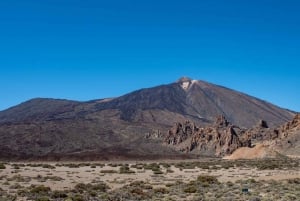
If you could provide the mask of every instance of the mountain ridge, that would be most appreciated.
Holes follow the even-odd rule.
[[[216,116],[222,115],[235,125],[249,128],[257,124],[261,120],[266,120],[271,127],[280,125],[292,119],[295,113],[278,107],[274,105],[243,93],[202,81],[193,80],[189,78],[183,78],[173,83],[137,90],[122,96],[110,99],[101,99],[82,102],[57,99],[34,99],[0,112],[0,158],[31,158],[76,156],[81,157],[97,156],[101,158],[106,154],[112,157],[130,156],[150,158],[154,156],[161,157],[165,156],[172,157],[186,157],[184,154],[162,145],[163,138],[175,122],[191,121],[198,125],[207,125],[213,122]]]

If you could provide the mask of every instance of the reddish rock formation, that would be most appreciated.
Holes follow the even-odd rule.
[[[253,158],[270,157],[277,157],[278,154],[285,155],[291,157],[299,157],[300,153],[300,114],[297,114],[292,121],[288,122],[281,126],[275,129],[271,129],[264,126],[260,123],[255,127],[246,131],[246,134],[252,139],[252,143],[255,144],[255,147],[250,149],[244,148],[240,148],[230,156],[225,157],[228,159]]]
[[[300,114],[297,114],[292,121],[288,122],[281,126],[275,129],[268,128],[267,123],[268,122],[262,121],[264,120],[260,121],[258,125],[246,131],[247,135],[251,137],[253,141],[265,141],[270,140],[283,139],[285,138],[292,132],[300,129]]]
[[[189,153],[189,152],[204,155],[224,156],[232,153],[237,149],[241,147],[251,147],[262,142],[272,142],[277,145],[285,146],[284,142],[287,141],[288,144],[294,144],[289,138],[293,135],[294,131],[300,130],[300,114],[297,114],[293,120],[275,129],[269,128],[267,122],[263,120],[260,120],[257,125],[250,129],[242,129],[228,122],[223,115],[218,116],[213,124],[209,126],[199,128],[189,121],[182,123],[177,123],[169,130],[164,142],[178,150]]]
[[[280,130],[281,133],[285,134],[291,131],[296,129],[300,129],[300,113],[296,114],[296,115],[292,121],[288,122],[282,126],[281,126],[279,130]]]
[[[245,131],[240,128],[229,123],[224,116],[218,116],[215,121],[213,125],[201,128],[196,127],[194,124],[188,121],[182,124],[177,122],[173,127],[173,128],[168,131],[168,135],[165,139],[165,143],[174,146],[178,149],[184,152],[190,152],[202,154],[221,156],[225,155],[230,154],[235,150],[240,147],[245,146],[251,146],[251,139],[245,135]]]

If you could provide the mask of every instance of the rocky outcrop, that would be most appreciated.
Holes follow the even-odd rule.
[[[296,114],[293,120],[284,124],[284,125],[279,128],[279,132],[283,134],[283,136],[293,130],[297,130],[300,129],[300,113],[299,113],[297,114]]]
[[[239,159],[243,158],[244,159],[254,158],[273,157],[277,157],[279,153],[281,155],[285,155],[291,157],[299,157],[300,151],[300,116],[298,113],[292,121],[288,122],[281,126],[275,129],[271,129],[267,127],[267,123],[262,121],[258,125],[253,128],[246,131],[246,135],[251,139],[253,144],[253,148],[240,148],[235,151],[232,155],[224,157],[227,159]]]
[[[300,130],[300,114],[297,114],[292,121],[290,121],[277,128],[273,129],[268,127],[268,125],[266,121],[262,120],[254,127],[246,131],[247,135],[250,136],[253,141],[260,141],[258,142],[264,141],[268,141],[273,140],[282,139],[286,138],[289,134],[296,130]]]
[[[169,145],[173,146],[180,150],[184,152],[190,152],[208,155],[222,156],[225,155],[230,154],[235,150],[240,147],[247,146],[247,147],[251,146],[251,139],[245,135],[245,131],[236,126],[235,126],[228,122],[226,118],[221,114],[212,125],[200,128],[195,126],[196,125],[188,121],[181,123],[177,123],[169,130],[164,142]]]
[[[297,114],[293,120],[275,129],[273,128],[269,128],[268,123],[264,120],[260,120],[257,125],[250,129],[243,129],[230,123],[223,115],[217,116],[215,122],[208,126],[204,127],[198,127],[193,123],[186,121],[183,123],[177,123],[169,130],[164,142],[174,148],[183,152],[204,155],[209,155],[222,156],[231,154],[240,147],[251,147],[261,143],[265,143],[274,145],[284,147],[290,146],[294,143],[289,139],[293,139],[293,135],[294,131],[300,130],[300,114]]]

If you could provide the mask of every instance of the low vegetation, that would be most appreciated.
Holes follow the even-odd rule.
[[[269,172],[284,171],[295,171],[299,170],[299,160],[284,158],[279,159],[249,160],[228,161],[216,159],[202,161],[170,163],[138,163],[130,164],[126,163],[114,164],[89,163],[47,164],[6,164],[0,163],[4,166],[0,172],[7,171],[12,172],[16,170],[21,171],[16,173],[0,175],[0,201],[19,200],[37,200],[44,201],[48,200],[67,201],[83,201],[90,200],[113,201],[130,200],[134,201],[141,200],[187,200],[196,201],[200,200],[211,201],[215,200],[220,201],[238,200],[261,201],[275,200],[294,201],[299,200],[300,194],[300,179],[299,175],[292,178],[288,178],[283,180],[259,180],[254,177],[255,172],[263,172],[267,175]],[[60,171],[59,167],[66,167],[68,171],[66,175],[71,175],[75,178],[81,178],[79,171],[86,172],[94,176],[92,180],[76,181],[68,188],[64,189],[56,189],[49,186],[49,182],[64,182],[69,178],[55,174]],[[249,176],[245,176],[238,180],[226,181],[220,180],[220,175],[213,175],[214,171],[238,173],[240,169],[249,172]],[[28,168],[33,168],[33,170],[40,170],[33,176],[28,176],[21,173]],[[141,173],[151,175],[151,179],[144,179],[138,175]],[[183,179],[182,174],[193,174],[190,180]],[[104,181],[106,177],[116,177],[111,182]],[[178,174],[171,179],[168,176]],[[116,187],[111,186],[116,183]]]
[[[2,163],[0,163],[0,169],[5,169],[7,167]]]

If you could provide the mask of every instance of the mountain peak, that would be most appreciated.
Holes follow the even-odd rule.
[[[182,77],[176,81],[178,82],[176,83],[180,84],[180,85],[184,90],[188,90],[193,83],[197,81],[195,80],[190,79],[192,78],[186,77]]]
[[[192,81],[192,79],[188,77],[184,76],[180,78],[177,80],[177,83],[190,82]]]

